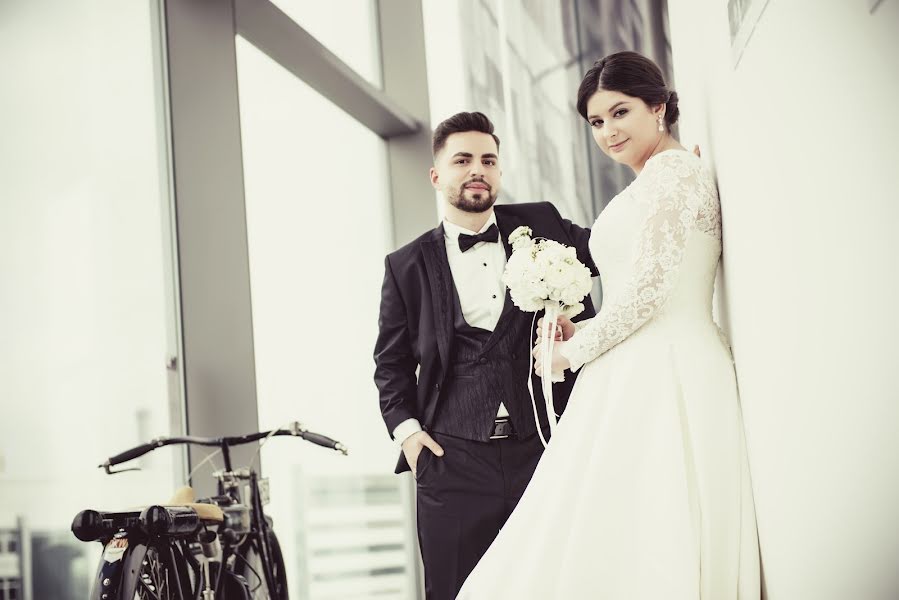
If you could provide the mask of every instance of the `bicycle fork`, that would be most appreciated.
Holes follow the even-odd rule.
[[[201,562],[202,574],[202,579],[204,586],[202,592],[202,600],[215,600],[215,591],[210,573],[210,561],[215,558],[221,559],[221,555],[222,551],[220,542],[216,533],[208,530],[203,530],[198,537],[205,560]]]

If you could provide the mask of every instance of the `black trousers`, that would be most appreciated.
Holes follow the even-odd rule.
[[[431,436],[445,449],[443,457],[437,457],[427,447],[422,450],[417,463],[417,527],[425,573],[426,600],[453,600],[467,577],[488,548],[517,504],[532,476],[543,450],[539,436],[534,435],[524,440],[510,438],[479,442],[431,432]]]

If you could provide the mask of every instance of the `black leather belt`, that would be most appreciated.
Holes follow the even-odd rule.
[[[495,420],[493,431],[489,439],[505,439],[511,437],[518,437],[511,422],[508,418],[499,418]]]

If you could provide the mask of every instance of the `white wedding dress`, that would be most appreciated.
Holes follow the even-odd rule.
[[[604,302],[598,316],[583,323],[563,350],[575,369],[583,365],[563,417],[515,511],[457,596],[463,600],[535,599],[668,600],[758,600],[760,596],[759,558],[755,515],[732,355],[711,314],[713,286],[721,250],[720,208],[715,186],[697,157],[682,150],[668,150],[651,157],[638,177],[605,208],[593,227],[589,248],[602,275]]]

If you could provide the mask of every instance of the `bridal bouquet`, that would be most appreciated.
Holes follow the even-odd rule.
[[[542,328],[542,351],[543,369],[542,386],[551,433],[555,430],[556,423],[552,397],[552,383],[555,377],[551,372],[551,364],[555,341],[556,321],[560,315],[572,318],[584,310],[581,300],[589,293],[592,286],[590,270],[577,259],[576,249],[552,240],[539,238],[535,240],[529,227],[524,226],[516,228],[508,238],[514,252],[507,263],[502,280],[509,289],[513,303],[523,311],[536,313],[541,310],[545,311]],[[546,445],[539,423],[530,375],[528,384],[541,441]]]

